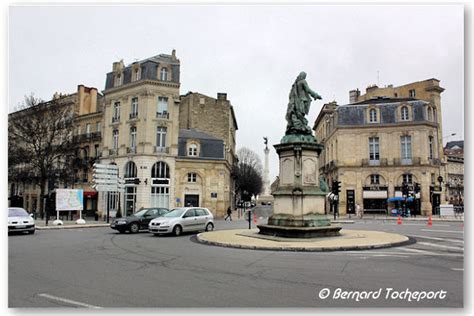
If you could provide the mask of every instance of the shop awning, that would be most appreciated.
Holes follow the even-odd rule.
[[[91,198],[96,197],[98,192],[94,191],[84,191],[83,194],[83,196],[87,198]]]
[[[388,198],[387,201],[389,202],[400,201],[404,201],[404,198],[402,197],[390,197],[392,198]],[[413,197],[408,197],[407,200],[408,202],[412,202],[413,201]]]

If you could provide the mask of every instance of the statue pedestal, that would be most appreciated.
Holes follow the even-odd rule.
[[[272,186],[272,194],[274,198],[274,213],[268,220],[267,225],[258,225],[261,234],[275,236],[301,238],[312,238],[322,236],[337,236],[341,226],[331,225],[330,220],[325,214],[325,196],[329,192],[321,190],[319,179],[319,155],[322,150],[323,146],[314,142],[294,142],[279,144],[274,146],[279,156],[280,161],[279,170],[279,182]]]

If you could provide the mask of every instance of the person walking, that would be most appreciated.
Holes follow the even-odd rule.
[[[229,217],[231,222],[232,220],[232,210],[230,206],[229,206],[227,210],[227,216],[225,218],[225,222]]]
[[[363,211],[358,203],[356,203],[356,213],[359,218],[362,219],[363,215]]]

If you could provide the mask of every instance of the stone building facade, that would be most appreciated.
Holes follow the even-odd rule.
[[[325,146],[320,158],[320,172],[330,184],[333,179],[341,181],[341,192],[339,198],[339,214],[354,213],[356,202],[367,212],[389,212],[388,198],[402,196],[401,187],[404,182],[408,183],[412,191],[415,183],[420,183],[421,191],[417,196],[421,207],[421,214],[431,214],[446,197],[438,182],[438,176],[446,180],[442,142],[442,128],[440,95],[443,90],[435,78],[398,87],[379,88],[372,86],[367,89],[367,93],[361,96],[358,90],[350,91],[350,104],[338,106],[335,102],[324,105],[315,121],[314,128],[316,139]]]
[[[447,143],[444,149],[444,153],[447,161],[446,166],[446,173],[447,177],[446,186],[446,200],[451,204],[455,205],[459,205],[464,204],[464,141],[452,141]]]
[[[106,200],[105,194],[101,194],[101,210],[106,211],[105,201],[109,201],[109,209],[116,210],[120,207],[122,214],[131,214],[143,207],[162,207],[171,208],[189,205],[208,207],[214,215],[221,216],[233,201],[233,182],[230,176],[235,157],[235,134],[237,126],[233,109],[225,94],[219,94],[217,100],[194,92],[180,97],[180,62],[173,50],[171,55],[162,54],[125,66],[122,61],[113,64],[112,72],[108,73],[104,92],[104,115],[102,163],[116,164],[119,169],[119,176],[125,179],[125,191],[122,195],[112,192]]]

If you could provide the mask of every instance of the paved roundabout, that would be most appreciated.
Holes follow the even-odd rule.
[[[258,234],[258,229],[235,229],[233,230],[227,230],[207,232],[201,233],[197,235],[197,239],[200,243],[217,246],[246,249],[285,251],[334,251],[355,250],[383,248],[399,246],[409,242],[409,238],[403,235],[378,231],[356,230],[341,229],[340,236],[302,239],[267,236]]]

